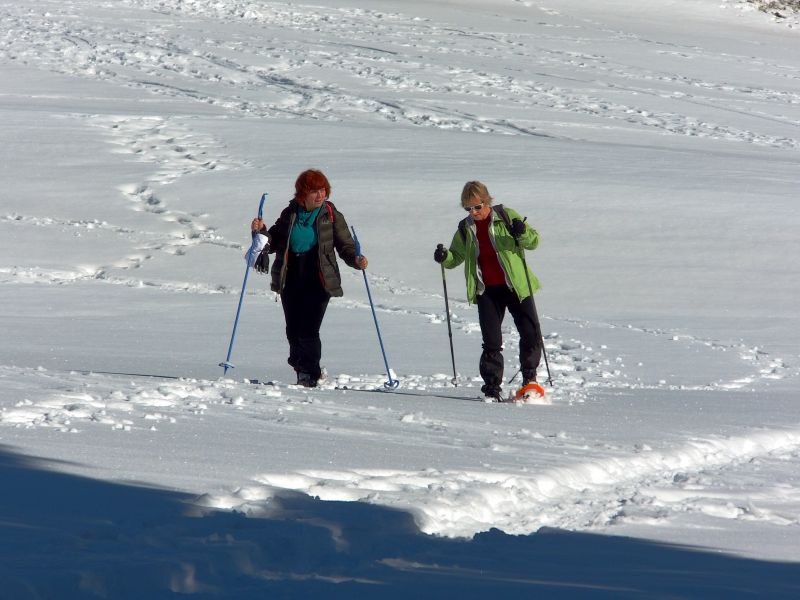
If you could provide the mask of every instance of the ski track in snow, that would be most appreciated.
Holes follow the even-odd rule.
[[[106,117],[93,115],[86,118],[89,123],[106,131],[118,153],[133,154],[142,162],[158,165],[158,171],[145,182],[140,184],[123,184],[118,188],[130,202],[133,210],[151,214],[168,223],[175,224],[181,232],[141,248],[148,254],[135,261],[134,269],[153,257],[152,252],[162,251],[174,255],[184,255],[188,249],[201,244],[208,244],[243,250],[240,244],[227,241],[215,232],[215,228],[202,222],[207,215],[193,214],[169,208],[159,196],[155,188],[168,185],[183,176],[217,170],[235,169],[246,165],[213,151],[219,143],[212,138],[193,131],[175,119],[159,117]],[[218,291],[220,287],[212,287],[210,291]],[[183,287],[172,285],[172,289]]]
[[[593,388],[622,389],[705,390],[748,389],[768,380],[778,380],[797,376],[800,369],[783,358],[772,356],[763,349],[742,343],[724,343],[666,330],[650,329],[542,315],[544,326],[557,327],[559,323],[578,326],[587,335],[581,339],[563,336],[552,330],[545,334],[545,348],[555,386],[549,395],[555,402],[584,402]],[[607,347],[602,331],[611,329],[651,338],[658,347],[666,349],[668,345],[679,347],[678,353],[689,356],[691,351],[701,350],[708,361],[712,353],[727,353],[727,360],[741,365],[744,374],[734,379],[721,379],[697,384],[673,383],[665,379],[647,382],[631,374],[624,359]],[[1,267],[0,283],[33,284],[70,284],[90,280],[131,287],[152,287],[168,293],[217,294],[238,294],[241,290],[197,282],[150,282],[135,278],[111,276],[105,268],[64,271],[29,268]],[[411,316],[438,330],[446,320],[444,312],[436,313],[378,300],[376,311]],[[451,320],[454,330],[467,335],[479,335],[480,327],[474,316],[470,318],[458,315],[464,310],[474,315],[474,309],[465,302],[451,301]],[[503,328],[507,374],[515,373],[518,367],[516,351],[520,337],[510,320]],[[400,298],[409,295],[417,300],[424,299],[443,305],[442,296],[404,286]],[[382,291],[393,299],[392,287],[388,279],[370,274],[376,299]],[[335,302],[337,308],[369,311],[369,303],[346,299]],[[418,387],[414,379],[426,376],[418,374],[402,374],[403,384],[413,389]],[[368,390],[380,386],[382,381],[353,386]],[[134,269],[153,255],[145,255],[140,259],[132,258]],[[546,381],[547,372],[543,362],[539,370],[539,381]],[[268,292],[248,292],[247,296],[264,296]]]
[[[159,165],[159,171],[149,178],[150,183],[166,185],[185,175],[189,175],[216,170],[225,170],[246,166],[245,162],[238,162],[218,151],[219,141],[212,137],[191,129],[186,119],[159,116],[143,117],[91,115],[86,116],[76,115],[75,118],[84,118],[89,125],[103,129],[108,135],[111,143],[116,146],[115,152],[122,154],[134,154],[140,161]],[[155,202],[150,204],[143,209],[163,215],[166,211]],[[183,220],[189,220],[188,215],[182,214]],[[172,220],[177,220],[178,214]]]
[[[12,213],[0,216],[0,223],[38,227],[57,227],[63,230],[104,230],[138,240],[137,252],[108,265],[92,268],[81,266],[74,270],[9,267],[0,268],[0,282],[69,284],[94,280],[131,287],[156,287],[163,290],[197,293],[239,293],[219,284],[155,280],[118,276],[118,272],[134,271],[163,252],[172,255],[183,256],[192,248],[205,244],[245,251],[240,243],[228,241],[211,226],[204,223],[208,215],[193,213],[172,209],[158,196],[157,187],[169,185],[183,176],[209,171],[241,168],[247,165],[215,152],[214,158],[208,155],[220,145],[212,138],[194,131],[174,118],[85,115],[74,115],[73,118],[85,120],[89,125],[103,129],[116,153],[133,155],[137,160],[158,166],[158,170],[143,183],[120,184],[118,189],[133,211],[141,212],[175,226],[175,230],[169,233],[132,229],[94,220],[63,220]]]
[[[45,15],[7,6],[0,17],[6,36],[0,39],[0,59],[20,61],[67,74],[100,79],[165,95],[189,98],[223,108],[231,115],[344,121],[366,118],[418,126],[515,135],[563,135],[543,130],[528,118],[497,118],[499,105],[505,114],[535,109],[554,114],[584,115],[593,127],[643,127],[661,134],[702,137],[796,150],[800,143],[792,134],[800,122],[789,115],[800,102],[800,95],[777,87],[744,87],[618,63],[614,58],[573,49],[602,38],[672,55],[678,60],[704,59],[759,69],[778,78],[800,79],[800,73],[789,66],[745,56],[718,55],[699,47],[685,47],[642,38],[587,20],[561,16],[556,12],[536,15],[537,34],[487,32],[461,29],[449,23],[411,17],[401,13],[274,3],[259,6],[245,1],[126,0],[132,19],[146,16],[154,22],[147,36],[125,28],[125,18],[88,26],[75,24],[71,16],[80,3],[55,4]],[[787,135],[744,130],[691,115],[697,105],[714,108],[721,119],[728,110],[760,115],[760,102],[786,103],[786,117],[761,117],[784,125]],[[202,33],[203,20],[248,26],[259,32],[264,46],[212,39]],[[618,100],[620,90],[637,92],[641,105],[629,105]],[[559,75],[559,70],[577,68],[586,74],[580,81]],[[180,17],[185,28],[176,31],[172,21],[158,16]],[[337,72],[336,85],[319,79],[325,73]],[[523,61],[531,65],[531,73],[521,73],[516,65]],[[678,106],[685,112],[664,111],[663,105]],[[317,39],[308,53],[308,35]],[[293,36],[305,36],[300,43]]]

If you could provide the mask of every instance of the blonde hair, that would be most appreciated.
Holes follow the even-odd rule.
[[[478,198],[482,203],[491,206],[493,198],[491,196],[486,185],[479,181],[469,181],[464,186],[461,195],[461,201],[462,205],[474,198]]]

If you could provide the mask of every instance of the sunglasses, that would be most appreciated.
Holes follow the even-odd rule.
[[[465,211],[470,212],[476,212],[480,211],[483,207],[484,206],[481,202],[481,204],[473,205],[474,206],[463,207]]]

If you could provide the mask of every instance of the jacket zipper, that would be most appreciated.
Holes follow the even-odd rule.
[[[494,232],[495,216],[494,210],[490,214],[491,219],[488,230],[488,233],[491,244],[503,272],[505,280],[507,286],[516,293],[516,291],[512,284],[505,264],[496,248]],[[478,261],[479,247],[474,219],[470,225],[470,230],[473,235],[475,250],[474,252],[476,269],[475,273],[477,282],[476,291],[476,296],[485,290],[485,285],[482,278]]]
[[[288,269],[289,255],[289,249],[291,234],[295,222],[296,214],[293,212],[290,218],[290,225],[288,229],[288,234],[286,242],[286,246],[284,252],[284,260],[281,271],[280,280],[280,289],[279,293],[283,291],[285,285],[286,275]]]

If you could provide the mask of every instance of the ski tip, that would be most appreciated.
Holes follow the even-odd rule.
[[[545,391],[543,387],[537,383],[533,382],[535,383],[530,383],[517,390],[515,394],[515,399],[520,399],[533,396],[545,397]]]
[[[270,380],[248,379],[244,379],[245,384],[246,383],[255,385],[274,386],[278,385],[277,382]]]

